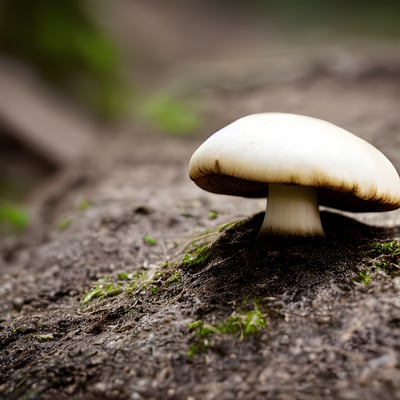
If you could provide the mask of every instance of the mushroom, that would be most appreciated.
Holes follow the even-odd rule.
[[[260,234],[304,236],[324,236],[319,211],[319,205],[355,212],[364,212],[387,211],[400,208],[400,178],[391,162],[378,150],[366,141],[335,125],[323,120],[301,115],[281,113],[261,113],[246,116],[237,120],[213,134],[194,152],[189,165],[189,176],[199,186],[209,192],[253,198],[262,197],[268,198],[266,211]]]

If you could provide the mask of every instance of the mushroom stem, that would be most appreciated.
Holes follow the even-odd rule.
[[[269,190],[267,205],[264,221],[260,231],[260,235],[315,236],[325,236],[320,218],[316,188],[295,185],[275,184],[269,184],[268,188]]]

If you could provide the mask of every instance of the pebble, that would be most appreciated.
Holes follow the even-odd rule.
[[[13,306],[16,311],[20,311],[21,310],[24,303],[24,298],[20,297],[15,297],[12,302]]]
[[[98,392],[105,392],[107,389],[107,384],[104,382],[99,382],[97,383],[93,386],[93,389]]]

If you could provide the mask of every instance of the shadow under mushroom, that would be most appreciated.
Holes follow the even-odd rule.
[[[354,287],[353,279],[369,259],[368,252],[371,242],[389,240],[400,233],[400,227],[388,228],[369,226],[339,214],[325,211],[320,214],[327,238],[283,237],[259,237],[258,233],[264,217],[264,213],[260,213],[225,231],[211,247],[207,259],[196,266],[184,270],[191,293],[197,295],[204,305],[240,303],[247,299],[259,299],[282,296],[292,303],[304,299],[311,300],[321,291],[334,287],[340,291],[347,291]]]

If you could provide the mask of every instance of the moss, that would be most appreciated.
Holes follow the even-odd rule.
[[[189,253],[184,255],[181,261],[181,263],[182,267],[186,268],[190,268],[196,266],[205,262],[209,256],[209,246],[202,246],[204,247],[197,248],[193,250],[193,251]]]
[[[241,221],[231,221],[233,222],[224,223],[210,229],[207,229],[184,246],[183,250],[186,254],[181,259],[180,263],[183,268],[189,268],[198,266],[206,262],[210,255],[210,249],[213,244],[218,240],[222,232],[231,228],[237,225]]]
[[[106,279],[103,279],[95,285],[96,286],[92,288],[82,297],[81,304],[87,304],[93,300],[93,299],[100,298],[115,296],[121,293],[123,289],[120,284],[118,284],[111,282]]]
[[[400,275],[400,242],[395,240],[391,241],[385,242],[376,242],[371,244],[368,254],[373,257],[372,265],[371,270],[376,271],[378,270],[386,274],[391,277],[395,277]]]
[[[202,352],[213,346],[212,339],[215,335],[230,335],[238,337],[240,341],[252,335],[256,335],[262,329],[266,327],[266,318],[254,301],[254,309],[247,311],[240,310],[234,312],[224,320],[215,324],[208,324],[201,320],[197,320],[189,324],[188,325],[188,329],[194,334],[194,341],[190,346],[188,352],[189,357],[192,358],[197,353]]]
[[[117,279],[122,280],[142,280],[147,279],[148,274],[145,272],[126,273],[122,272],[117,274]]]
[[[166,286],[170,286],[171,284],[176,283],[180,280],[181,276],[181,275],[180,271],[175,271],[165,282]]]
[[[384,242],[375,242],[368,245],[368,248],[366,253],[369,258],[365,264],[369,264],[368,268],[361,270],[353,280],[354,282],[368,285],[372,282],[375,273],[380,272],[385,274],[390,277],[395,277],[400,275],[400,242],[395,240]]]
[[[393,257],[400,256],[400,242],[395,240],[387,242],[375,242],[370,244],[370,248],[369,253],[371,256],[378,257],[383,255]]]
[[[381,260],[372,265],[371,269],[374,271],[379,270],[380,270],[387,274],[387,275],[391,275],[393,272],[393,268],[390,263],[384,260]]]
[[[367,285],[371,283],[372,279],[370,273],[366,270],[361,270],[361,272],[360,270],[355,278],[353,278],[353,280],[354,282]]]
[[[207,217],[209,220],[213,220],[218,218],[218,212],[216,210],[212,210],[208,213],[208,217]]]
[[[120,272],[115,277],[106,277],[97,282],[95,285],[82,296],[81,304],[86,305],[97,299],[115,296],[122,294],[133,297],[141,295],[145,292],[152,295],[158,294],[166,296],[169,298],[181,293],[183,289],[183,271],[187,269],[201,266],[207,261],[210,254],[210,247],[217,239],[222,231],[237,224],[237,220],[236,222],[220,225],[215,228],[208,230],[185,246],[182,251],[183,255],[178,256],[174,261],[166,260],[150,276],[146,271],[130,273]],[[149,245],[154,245],[156,240],[147,235],[142,238]]]
[[[153,275],[152,279],[148,282],[148,286],[147,288],[153,295],[163,289],[167,289],[169,291],[177,289],[181,289],[182,285],[181,278],[181,271],[178,269],[177,264],[168,264],[168,266],[163,268],[158,269]]]
[[[55,339],[53,335],[51,334],[36,334],[38,335],[33,335],[33,336],[37,341],[41,342],[45,342],[50,341]]]
[[[160,290],[165,289],[174,291],[174,289],[181,289],[180,280],[181,282],[181,272],[176,269],[176,265],[171,265],[168,263],[163,263],[161,267],[155,271],[152,277],[145,271],[130,273],[120,272],[114,277],[107,277],[100,280],[89,290],[84,294],[81,300],[81,305],[86,305],[97,299],[116,296],[122,294],[129,296],[136,296],[146,291],[152,294],[157,294]]]

